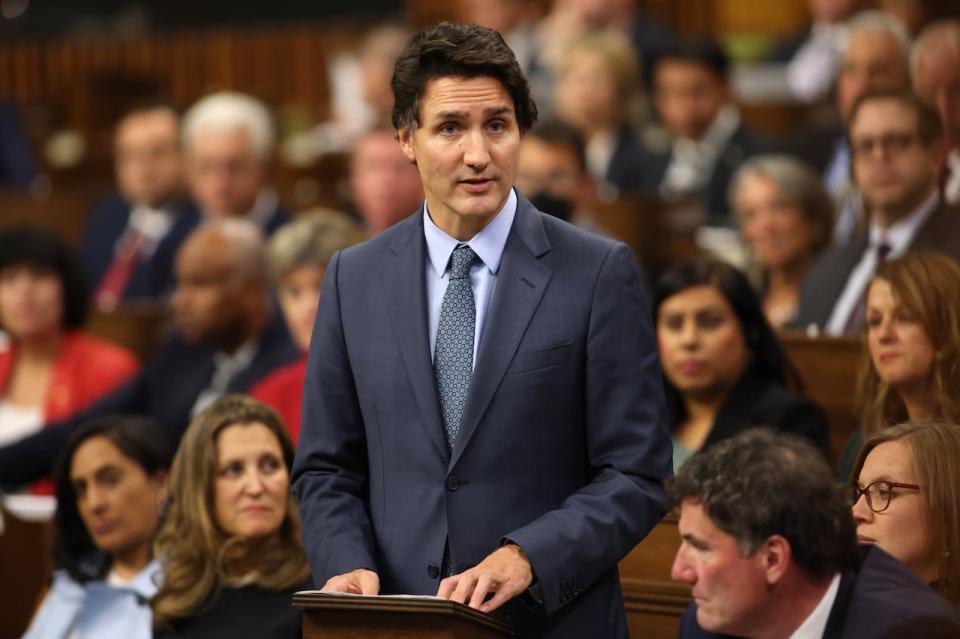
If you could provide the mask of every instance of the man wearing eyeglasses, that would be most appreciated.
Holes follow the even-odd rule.
[[[672,578],[691,584],[694,603],[685,611],[679,634],[680,639],[699,639],[730,636],[777,639],[895,639],[899,638],[954,639],[960,636],[960,612],[901,564],[876,546],[857,546],[848,490],[836,481],[821,454],[803,439],[756,428],[724,441],[691,459],[666,486],[670,503],[680,508],[679,531],[683,540],[673,563]],[[874,504],[879,506],[879,490]]]
[[[814,325],[832,335],[859,332],[863,326],[866,288],[880,262],[898,257],[909,251],[924,250],[941,252],[960,259],[960,213],[941,201],[937,179],[943,159],[942,129],[937,115],[910,93],[895,91],[878,91],[865,94],[853,104],[848,131],[854,176],[870,219],[865,228],[860,228],[846,244],[829,248],[810,269],[802,287],[796,324],[799,329]]]

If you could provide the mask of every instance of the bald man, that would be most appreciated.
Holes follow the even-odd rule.
[[[151,417],[161,425],[171,444],[175,446],[194,415],[225,392],[244,392],[273,369],[292,362],[300,355],[272,311],[266,273],[263,236],[255,224],[246,220],[222,219],[204,223],[187,238],[176,257],[177,286],[172,298],[174,331],[137,377],[84,412],[68,420],[47,426],[40,433],[0,449],[0,486],[7,488],[29,483],[50,474],[55,457],[72,432],[90,418],[110,414],[133,414]]]

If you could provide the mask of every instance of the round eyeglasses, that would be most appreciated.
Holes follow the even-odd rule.
[[[879,480],[872,483],[863,488],[855,485],[850,486],[850,493],[851,505],[856,504],[861,495],[865,496],[867,505],[874,513],[880,513],[886,510],[889,506],[893,493],[893,488],[899,488],[913,490],[919,490],[921,486],[914,484],[892,482],[885,480]]]

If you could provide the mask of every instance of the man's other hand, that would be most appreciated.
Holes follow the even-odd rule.
[[[367,595],[379,595],[379,576],[374,572],[367,569],[357,569],[345,574],[332,577],[326,582],[321,590],[323,592],[328,592],[345,593]]]
[[[531,566],[523,550],[517,545],[508,544],[498,549],[473,568],[442,580],[436,596],[465,604],[483,612],[491,612],[512,598],[524,592],[532,584],[533,575]],[[495,595],[488,601],[484,602],[489,592]]]

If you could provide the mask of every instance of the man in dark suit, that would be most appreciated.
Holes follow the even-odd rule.
[[[857,547],[848,488],[837,482],[822,455],[802,439],[764,429],[747,431],[693,457],[667,486],[670,501],[681,509],[678,526],[682,541],[672,567],[672,578],[692,584],[694,602],[682,617],[680,639],[704,639],[712,637],[822,637],[826,639],[897,639],[903,637],[946,639],[960,636],[960,613],[909,570],[877,547]]]
[[[163,428],[172,445],[176,446],[191,417],[221,394],[229,392],[245,392],[269,372],[298,358],[299,353],[278,321],[273,316],[268,294],[262,234],[252,223],[240,220],[221,220],[208,223],[194,231],[181,248],[176,261],[177,287],[172,297],[175,331],[135,378],[74,418],[47,426],[37,434],[0,449],[0,487],[26,484],[48,474],[62,445],[79,426],[92,417],[119,413],[138,414],[154,418]]]
[[[419,170],[427,202],[418,212],[373,239],[336,255],[328,267],[312,343],[304,394],[303,425],[292,477],[302,514],[304,543],[317,585],[340,592],[435,594],[489,612],[509,601],[525,637],[628,636],[616,564],[663,515],[662,481],[670,472],[670,448],[655,341],[634,258],[625,245],[591,235],[539,211],[513,190],[520,137],[535,121],[536,109],[514,55],[496,32],[477,26],[444,23],[417,33],[397,60],[392,83],[396,100],[392,117],[403,150]]]
[[[910,93],[894,91],[877,91],[864,94],[852,107],[849,134],[853,158],[853,173],[871,217],[868,228],[858,230],[846,244],[828,248],[811,267],[801,287],[798,315],[794,323],[799,329],[815,325],[830,334],[854,333],[863,327],[865,290],[879,261],[895,258],[911,250],[931,250],[960,258],[960,212],[941,202],[938,183],[942,149],[940,144],[942,132],[937,115]]]
[[[254,222],[268,235],[291,218],[290,212],[280,201],[276,193],[269,185],[270,166],[275,142],[275,129],[269,112],[264,104],[252,96],[233,92],[221,92],[208,95],[197,102],[183,115],[183,143],[185,172],[191,201],[185,214],[195,219],[207,219],[219,217],[239,217]]]
[[[97,305],[110,309],[122,300],[160,298],[169,293],[174,287],[173,262],[178,247],[196,224],[196,220],[181,214],[182,178],[179,133],[179,117],[175,109],[166,103],[152,102],[135,106],[119,120],[115,133],[115,173],[118,192],[98,202],[88,223],[81,251],[84,266]]]
[[[717,43],[707,40],[686,40],[666,46],[653,63],[653,91],[656,108],[664,129],[662,134],[647,133],[644,137],[649,150],[641,159],[639,168],[646,191],[658,193],[668,199],[695,195],[700,198],[709,224],[732,225],[733,221],[728,201],[729,184],[734,172],[745,159],[766,149],[766,145],[757,134],[743,122],[740,114],[731,99],[728,79],[729,59]]]

